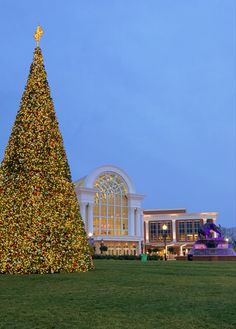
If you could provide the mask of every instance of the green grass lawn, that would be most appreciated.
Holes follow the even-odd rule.
[[[96,260],[95,263],[96,269],[87,273],[19,276],[0,275],[0,328],[90,328],[102,329],[107,328],[136,328],[193,329],[197,328],[212,329],[236,329],[236,262],[197,262],[155,261],[144,263],[137,261]]]

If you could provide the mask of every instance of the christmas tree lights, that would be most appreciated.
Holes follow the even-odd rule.
[[[43,30],[39,30],[39,34],[35,33],[38,38],[27,83],[16,118],[0,169],[0,273],[20,274],[89,271],[93,266],[83,222],[81,216],[61,135],[59,129],[43,62],[42,52],[38,45]]]

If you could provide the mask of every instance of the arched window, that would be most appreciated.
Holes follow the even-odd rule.
[[[127,198],[128,191],[127,186],[125,182],[121,176],[115,173],[108,172],[99,176],[94,183],[94,188],[98,190],[95,195],[95,200],[93,216],[93,229],[94,235],[128,235],[128,196]]]

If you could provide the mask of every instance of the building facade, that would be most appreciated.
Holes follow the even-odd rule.
[[[75,186],[80,206],[81,213],[88,235],[93,237],[96,250],[96,253],[100,253],[100,247],[102,243],[108,248],[107,253],[112,255],[129,254],[138,255],[141,251],[141,243],[143,240],[143,212],[141,204],[144,196],[136,193],[134,185],[130,178],[124,171],[117,167],[112,165],[105,165],[94,170],[91,174],[76,182]]]
[[[143,210],[142,205],[143,195],[136,193],[134,185],[130,177],[121,169],[112,165],[105,165],[96,169],[87,176],[74,183],[80,207],[81,215],[85,225],[86,232],[94,244],[96,253],[101,253],[101,246],[107,246],[106,254],[115,255],[137,255],[144,252],[165,254],[169,256],[174,253],[180,255],[186,254],[197,238],[198,230],[199,226],[209,218],[216,222],[217,213],[213,212],[188,214],[185,209],[151,210]],[[163,230],[164,223],[167,227]],[[164,230],[166,235],[163,235]]]
[[[143,210],[144,236],[144,241],[145,251],[152,252],[153,249],[163,254],[165,252],[169,257],[177,255],[185,256],[192,247],[194,243],[198,238],[198,230],[202,224],[206,223],[207,219],[212,219],[215,224],[217,217],[217,212],[187,213],[186,209],[168,209],[164,210],[159,209],[155,210]],[[163,225],[166,225],[166,229],[163,231]],[[166,235],[164,238],[164,232]]]

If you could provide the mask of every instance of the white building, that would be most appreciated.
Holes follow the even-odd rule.
[[[163,224],[167,224],[167,235],[166,240],[167,246],[175,246],[176,252],[180,255],[192,246],[197,237],[198,226],[208,218],[216,219],[218,213],[205,213],[187,214],[186,209],[150,210],[143,210],[142,205],[143,195],[137,194],[133,183],[131,179],[124,171],[117,167],[112,165],[105,165],[96,169],[87,176],[75,182],[75,186],[82,216],[88,236],[92,236],[94,240],[96,249],[96,253],[100,253],[100,246],[103,244],[108,247],[107,253],[112,255],[129,254],[137,255],[144,251],[156,249],[163,253]]]
[[[158,209],[154,210],[143,210],[144,230],[144,240],[145,250],[156,249],[162,252],[164,243],[163,236],[163,225],[166,224],[166,246],[167,250],[172,247],[174,254],[182,256],[187,254],[192,247],[194,243],[198,238],[198,230],[202,224],[206,223],[207,219],[212,219],[215,223],[216,221],[218,213],[214,212],[187,213],[186,209]]]

